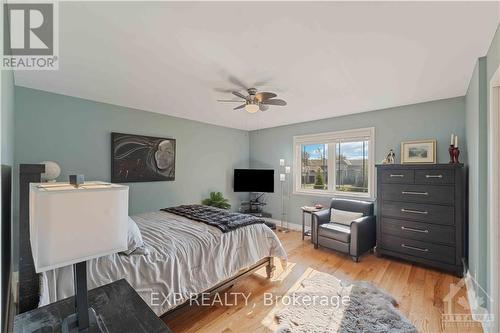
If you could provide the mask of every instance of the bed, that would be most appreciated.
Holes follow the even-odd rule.
[[[263,224],[253,224],[225,233],[214,227],[173,214],[161,211],[157,211],[133,216],[142,234],[146,246],[144,253],[135,253],[129,256],[116,254],[88,261],[88,285],[89,289],[123,278],[127,280],[150,306],[157,315],[168,316],[173,315],[190,304],[186,300],[195,294],[216,292],[228,287],[264,266],[269,278],[274,268],[274,258],[282,258],[282,265],[286,259],[286,253],[274,232]],[[29,183],[39,183],[45,166],[38,164],[20,164],[19,169],[19,247],[18,312],[22,313],[73,294],[72,269],[68,267],[40,274],[35,273],[29,238]]]
[[[164,211],[157,211],[131,216],[141,231],[145,246],[129,255],[115,254],[88,261],[88,288],[91,289],[123,278],[127,280],[158,316],[169,314],[175,309],[189,302],[192,297],[203,292],[211,292],[241,277],[266,265],[270,276],[273,263],[272,258],[278,258],[286,262],[286,253],[275,233],[264,224],[254,224],[224,233],[215,227]],[[65,267],[40,274],[40,306],[48,304],[73,295],[73,274],[72,267]]]

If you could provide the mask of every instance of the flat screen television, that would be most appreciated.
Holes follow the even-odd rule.
[[[234,192],[263,192],[270,193],[274,192],[274,170],[270,169],[234,169]]]

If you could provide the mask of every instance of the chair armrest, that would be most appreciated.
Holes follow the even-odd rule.
[[[317,221],[318,225],[331,222],[330,221],[330,209],[327,209],[312,213],[313,219]]]
[[[314,243],[316,248],[318,243],[317,244],[318,236],[317,238],[319,225],[327,223],[331,222],[330,221],[330,209],[326,209],[316,212],[312,213],[311,237],[312,239],[313,245]]]
[[[350,251],[352,256],[359,256],[365,252],[371,249],[375,246],[376,242],[376,216],[365,216],[352,221],[350,226],[351,230],[351,238]]]
[[[353,227],[353,224],[359,224],[370,223],[374,223],[375,221],[375,216],[365,216],[361,217],[352,221],[351,223],[351,227]]]

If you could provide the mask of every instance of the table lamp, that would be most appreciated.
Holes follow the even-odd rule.
[[[88,308],[87,290],[86,261],[95,258],[127,250],[128,212],[128,186],[99,182],[86,182],[77,186],[67,183],[30,183],[30,240],[36,273],[42,272],[73,264],[75,299],[75,313],[63,319],[62,328],[63,332],[79,332],[106,331],[104,324],[92,308]]]

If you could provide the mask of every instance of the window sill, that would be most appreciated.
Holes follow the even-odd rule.
[[[353,199],[357,199],[367,201],[374,201],[377,199],[374,197],[369,195],[357,194],[343,194],[336,192],[317,191],[311,190],[310,191],[304,190],[294,190],[292,194],[295,195],[312,196],[321,197],[338,198]]]

